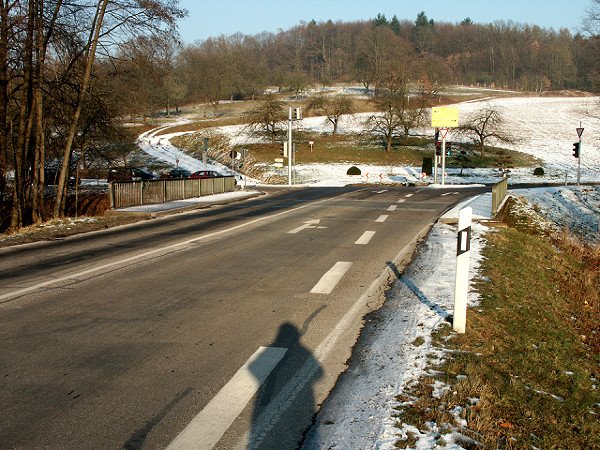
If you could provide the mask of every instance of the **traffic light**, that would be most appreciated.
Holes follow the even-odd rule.
[[[575,142],[574,144],[573,142],[573,155],[575,158],[579,158],[580,147],[580,143],[579,142]]]
[[[442,142],[440,141],[436,141],[435,145],[436,149],[436,154],[437,156],[441,156],[442,154]]]

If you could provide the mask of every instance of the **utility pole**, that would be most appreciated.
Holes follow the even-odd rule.
[[[288,128],[288,185],[293,185],[292,172],[292,167],[295,162],[295,154],[292,139],[292,125],[294,120],[302,120],[301,108],[297,108],[289,107]]]

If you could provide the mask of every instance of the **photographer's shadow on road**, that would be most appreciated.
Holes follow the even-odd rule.
[[[276,337],[269,347],[273,348],[286,349],[284,356],[266,378],[264,379],[264,363],[260,356],[250,364],[249,369],[258,382],[264,380],[258,391],[253,410],[252,421],[247,444],[247,449],[278,449],[295,448],[299,445],[304,431],[309,426],[316,411],[313,384],[323,376],[322,368],[309,349],[300,343],[301,333],[295,325],[287,322],[280,326]]]

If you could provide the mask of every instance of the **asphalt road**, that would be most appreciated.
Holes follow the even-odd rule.
[[[483,189],[433,189],[364,187],[284,189],[253,200],[164,218],[95,234],[0,250],[0,426],[0,448],[294,448],[344,367],[360,330],[362,316],[382,303],[384,290],[433,222],[454,203]]]

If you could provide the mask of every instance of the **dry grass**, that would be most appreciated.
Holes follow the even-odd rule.
[[[398,399],[402,404],[398,422],[411,424],[424,431],[431,429],[429,423],[436,423],[441,440],[451,429],[473,440],[469,445],[490,448],[600,448],[600,395],[597,387],[600,376],[600,348],[598,344],[600,317],[598,302],[600,286],[600,249],[586,246],[563,234],[550,239],[521,217],[517,219],[508,211],[505,216],[513,225],[488,234],[488,244],[484,251],[483,277],[476,285],[483,303],[480,307],[469,310],[466,335],[454,335],[446,326],[436,334],[434,342],[445,347],[449,355],[443,366],[436,368],[444,374],[436,379],[447,384],[450,389],[439,398],[432,397],[434,378],[423,378],[409,394],[414,400]]]

